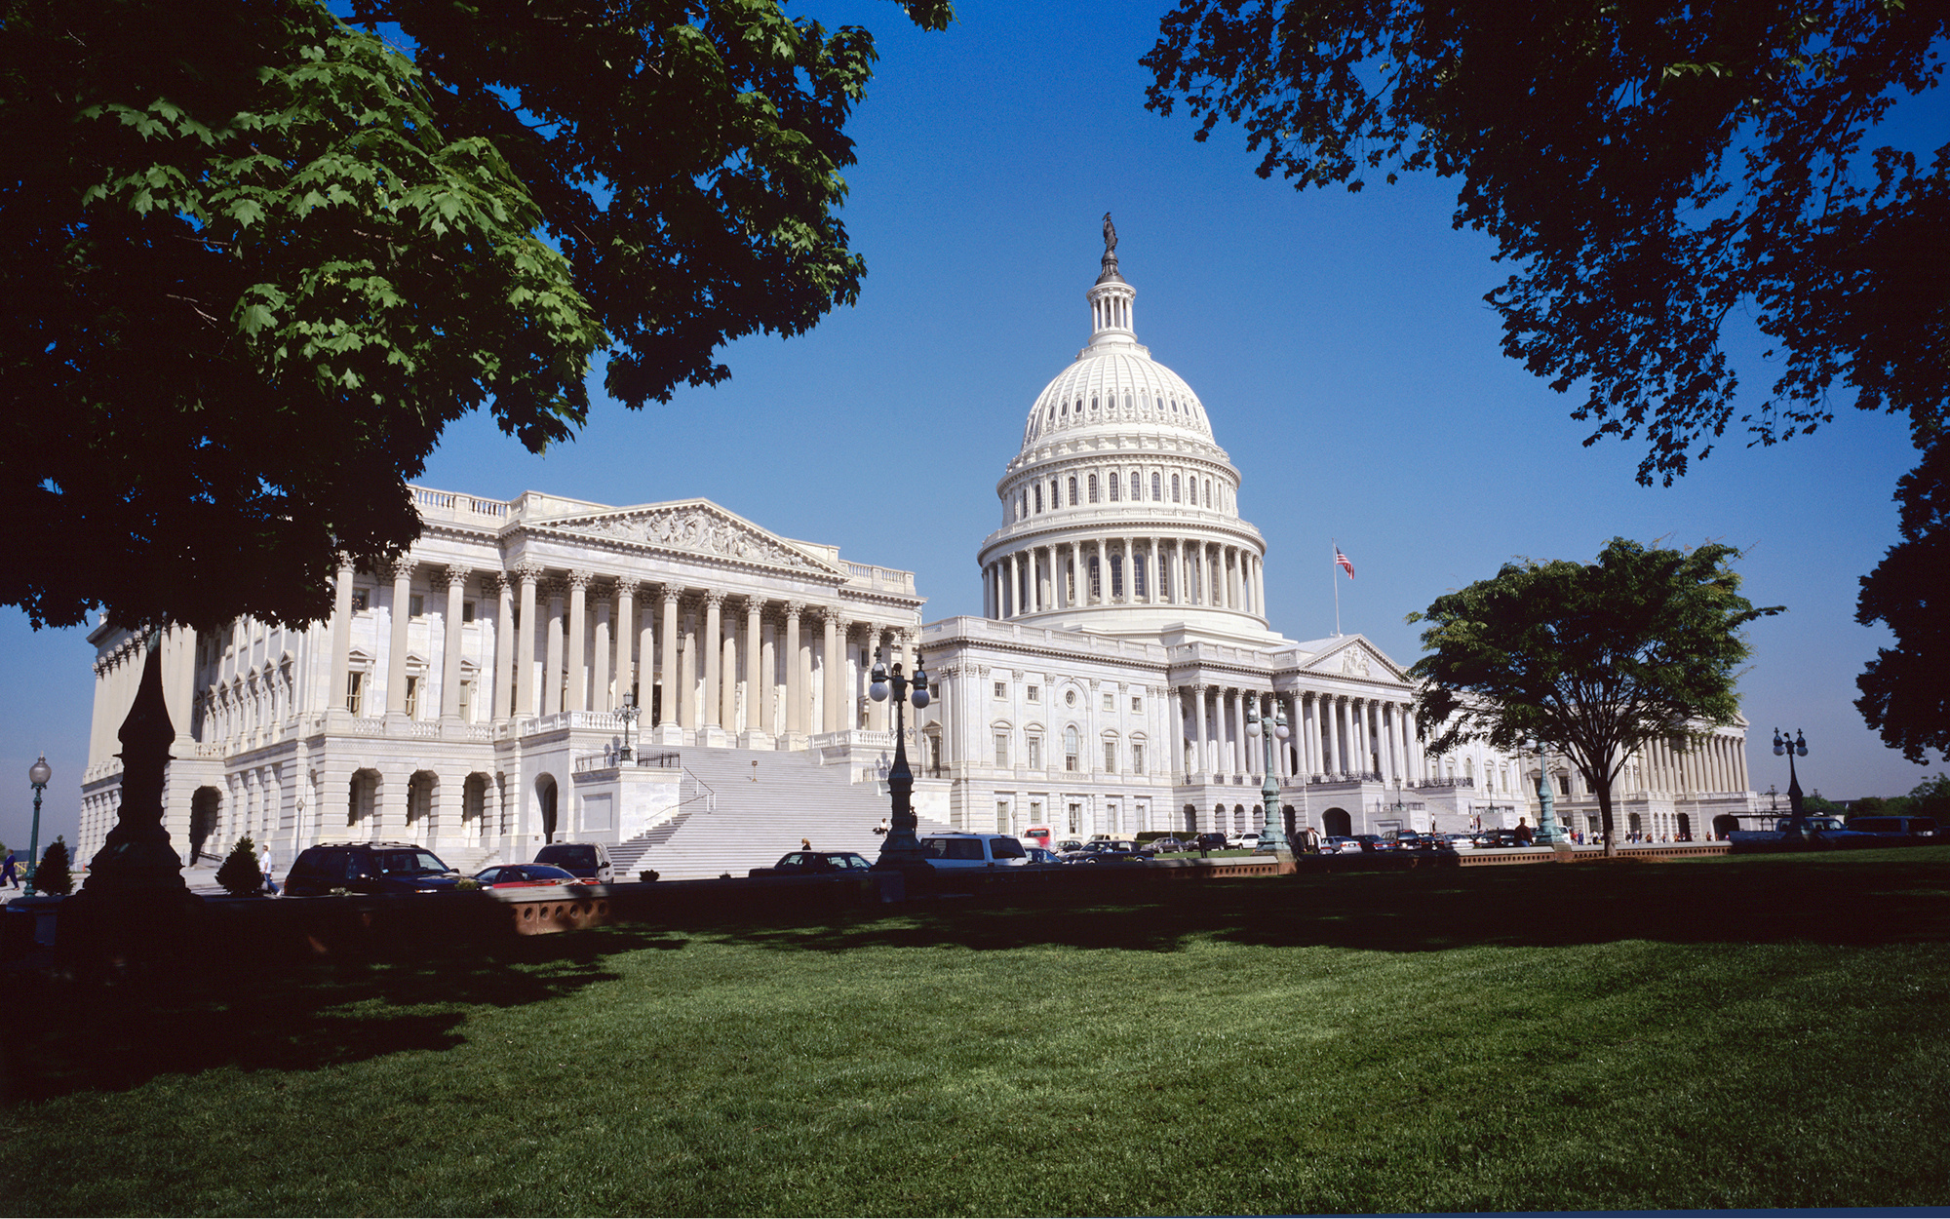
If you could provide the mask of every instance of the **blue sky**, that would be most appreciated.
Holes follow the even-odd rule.
[[[749,338],[724,353],[734,379],[637,412],[599,403],[580,440],[538,459],[476,416],[450,430],[422,483],[500,498],[533,488],[616,505],[703,496],[786,536],[837,544],[848,558],[916,570],[930,618],[981,612],[975,548],[1000,519],[994,484],[1015,452],[1029,405],[1089,336],[1084,292],[1096,275],[1102,213],[1114,212],[1140,340],[1193,386],[1244,479],[1240,509],[1268,538],[1267,591],[1275,629],[1301,640],[1333,631],[1330,537],[1355,561],[1358,578],[1340,583],[1341,622],[1407,664],[1419,653],[1405,614],[1517,557],[1591,559],[1609,537],[1737,545],[1752,600],[1789,610],[1750,629],[1755,656],[1741,682],[1756,786],[1788,782],[1767,744],[1773,726],[1806,730],[1803,784],[1835,797],[1906,792],[1929,772],[1881,745],[1854,711],[1854,677],[1888,636],[1852,621],[1857,582],[1897,538],[1893,484],[1915,461],[1900,421],[1848,412],[1814,436],[1761,450],[1730,437],[1674,488],[1638,487],[1635,442],[1584,447],[1572,404],[1499,354],[1497,321],[1481,297],[1506,274],[1483,237],[1449,228],[1453,190],[1429,177],[1351,195],[1260,181],[1236,132],[1195,144],[1190,121],[1144,110],[1142,56],[1164,6],[967,3],[950,31],[926,36],[906,26],[890,3],[798,5],[830,25],[859,21],[880,36],[880,70],[850,129],[859,144],[844,221],[869,267],[861,299],[800,339]],[[74,837],[92,696],[91,651],[81,630],[31,632],[19,611],[0,610],[0,678],[13,696],[0,712],[0,772],[18,784],[0,804],[0,839],[24,848],[31,798],[24,772],[42,748],[55,769],[41,834]],[[1772,382],[1754,347],[1734,341],[1746,385]]]

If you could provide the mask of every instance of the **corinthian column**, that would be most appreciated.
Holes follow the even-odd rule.
[[[710,590],[704,597],[705,619],[699,642],[704,663],[703,726],[708,729],[721,728],[720,684],[722,680],[722,609],[725,593]]]
[[[537,586],[542,569],[531,565],[522,565],[516,572],[520,585],[520,605],[518,621],[515,675],[515,697],[512,715],[516,720],[534,717],[538,713],[534,688],[535,676],[537,625]]]
[[[586,592],[592,577],[590,571],[576,570],[567,576],[568,602],[568,634],[566,659],[568,678],[564,710],[581,711],[588,709],[585,640],[587,630],[586,609]]]
[[[414,567],[410,560],[403,558],[389,565],[393,588],[391,615],[391,627],[387,667],[386,713],[391,714],[404,714],[408,624],[411,581]]]
[[[805,609],[803,602],[787,602],[784,608],[785,626],[786,714],[785,718],[786,748],[795,749],[804,747],[806,715],[807,686],[801,652],[801,617]]]
[[[822,684],[823,704],[823,732],[841,731],[843,724],[838,711],[841,699],[839,673],[844,667],[840,652],[840,610],[836,607],[827,607],[821,611],[823,630]]]
[[[509,718],[516,672],[514,660],[515,642],[514,612],[516,581],[511,573],[501,572],[494,575],[497,597],[495,642],[492,651],[491,683],[492,695],[491,715],[494,722],[503,722]]]
[[[354,566],[349,556],[341,556],[334,587],[334,611],[331,627],[330,682],[323,705],[324,710],[343,709],[347,695],[354,574]]]
[[[460,713],[461,623],[467,574],[466,569],[450,566],[436,579],[435,584],[447,593],[443,622],[443,647],[440,718],[444,721],[458,722]]]

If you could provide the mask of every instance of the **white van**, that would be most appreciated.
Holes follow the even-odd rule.
[[[1029,859],[1020,841],[1009,835],[948,832],[921,838],[921,844],[930,865],[938,869],[983,868],[1027,865]]]

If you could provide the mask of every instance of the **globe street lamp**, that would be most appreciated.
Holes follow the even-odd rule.
[[[1283,708],[1276,705],[1276,713],[1271,732],[1263,732],[1256,701],[1248,705],[1246,730],[1249,736],[1264,737],[1265,768],[1261,792],[1265,818],[1258,846],[1258,850],[1279,853],[1291,853],[1291,846],[1284,832],[1283,817],[1279,807],[1279,789],[1274,772],[1274,742],[1276,738],[1283,741],[1290,735]]]
[[[1794,740],[1788,742],[1776,728],[1772,743],[1774,756],[1787,755],[1790,765],[1790,785],[1788,791],[1791,814],[1790,824],[1785,837],[1798,840],[1806,836],[1805,814],[1803,804],[1803,794],[1798,782],[1794,760],[1797,755],[1806,757],[1808,749],[1801,731],[1797,729]]]
[[[926,707],[930,700],[927,677],[918,658],[911,684],[897,661],[892,667],[890,676],[887,666],[878,658],[871,673],[870,696],[876,702],[886,701],[891,685],[895,715],[894,733],[896,743],[895,756],[888,776],[892,810],[889,830],[882,842],[875,867],[926,864],[927,858],[916,835],[917,821],[911,802],[913,779],[904,748],[904,706],[909,700],[910,683],[912,705],[918,710]]]
[[[34,765],[30,766],[29,776],[34,792],[34,804],[29,856],[26,865],[26,879],[25,896],[32,897],[36,895],[36,878],[38,855],[38,828],[43,792],[51,777],[52,772],[42,752]]]
[[[641,708],[636,704],[633,692],[625,695],[624,702],[618,713],[624,724],[624,735],[623,742],[619,755],[619,762],[627,764],[633,760],[631,737],[633,727],[641,713]]]

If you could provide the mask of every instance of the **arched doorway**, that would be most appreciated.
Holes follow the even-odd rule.
[[[222,794],[216,787],[205,786],[197,789],[192,796],[189,832],[189,863],[194,864],[202,857],[205,846],[217,832],[217,825],[221,807]]]
[[[371,830],[374,825],[381,779],[379,772],[372,769],[363,769],[354,773],[350,780],[347,826],[356,831]]]
[[[1242,835],[1249,831],[1250,824],[1244,804],[1235,804],[1233,811],[1233,834]]]
[[[1296,810],[1290,805],[1285,805],[1282,810],[1283,830],[1289,842],[1294,841],[1298,828]]]
[[[1677,837],[1679,841],[1691,841],[1692,833],[1689,814],[1679,813],[1676,815],[1677,821]]]
[[[1197,831],[1197,814],[1196,807],[1190,803],[1183,807],[1183,832],[1194,835]]]
[[[1346,837],[1352,835],[1351,816],[1347,811],[1337,807],[1326,810],[1322,816],[1323,834],[1332,837]]]
[[[539,819],[545,843],[552,843],[557,824],[557,784],[551,775],[545,774],[538,778],[536,785]]]
[[[476,772],[468,776],[464,783],[462,801],[462,835],[465,842],[480,843],[485,835],[484,818],[489,780],[487,774]]]
[[[1714,817],[1712,823],[1712,830],[1715,837],[1721,839],[1738,829],[1738,821],[1735,816],[1728,814],[1722,814]]]
[[[437,777],[433,772],[421,770],[414,773],[409,779],[407,795],[406,826],[407,841],[426,842],[433,831],[432,813]]]

